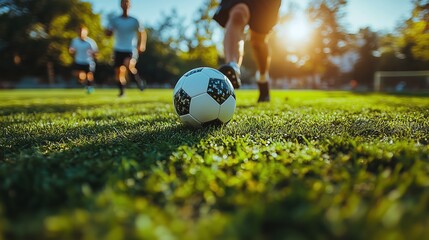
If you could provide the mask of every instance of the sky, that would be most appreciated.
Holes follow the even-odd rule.
[[[411,0],[349,0],[346,9],[346,14],[343,20],[347,30],[351,33],[355,33],[361,28],[369,26],[374,31],[393,31],[395,27],[402,20],[406,19],[409,15],[412,9],[412,5]],[[151,25],[155,24],[161,21],[163,14],[169,13],[173,8],[177,10],[179,16],[185,16],[189,22],[198,8],[203,4],[204,0],[132,0],[132,5],[130,11],[130,15],[134,16],[144,23]],[[105,14],[113,12],[121,13],[120,0],[84,0],[93,4],[95,12]],[[282,0],[281,12],[285,12],[288,8],[290,2],[294,2],[299,10],[304,10],[309,0]]]

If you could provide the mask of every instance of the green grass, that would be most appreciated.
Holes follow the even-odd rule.
[[[218,128],[190,129],[183,126],[175,115],[172,104],[172,90],[148,90],[141,93],[129,88],[126,98],[116,99],[116,90],[98,90],[90,97],[81,90],[0,91],[0,107],[2,128],[0,170],[0,239],[286,239],[423,239],[429,235],[429,96],[358,94],[346,92],[302,91],[272,91],[272,103],[256,104],[257,92],[252,90],[237,90],[237,109],[233,119],[229,124]]]

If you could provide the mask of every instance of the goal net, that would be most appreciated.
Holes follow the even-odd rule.
[[[407,92],[416,92],[429,91],[429,70],[427,71],[379,71],[375,72],[374,77],[374,90],[377,91],[400,92],[406,91]]]

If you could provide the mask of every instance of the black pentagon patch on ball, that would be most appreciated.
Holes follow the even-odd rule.
[[[221,120],[217,119],[214,120],[210,121],[203,123],[202,122],[202,127],[218,127],[224,124],[223,123]]]
[[[210,78],[208,86],[207,93],[215,100],[220,104],[224,103],[228,98],[229,96],[234,95],[233,91],[230,88],[224,79]]]
[[[174,96],[174,105],[178,114],[181,116],[189,113],[191,98],[183,89],[180,89]]]

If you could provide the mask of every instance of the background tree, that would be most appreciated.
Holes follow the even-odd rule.
[[[157,83],[164,84],[169,83],[173,84],[175,80],[183,73],[183,69],[185,69],[185,62],[180,53],[182,51],[181,48],[185,46],[187,42],[186,31],[186,26],[182,24],[184,22],[184,18],[179,16],[174,9],[170,13],[164,16],[163,20],[154,27],[149,26],[145,27],[148,34],[147,46],[146,50],[139,58],[138,64],[137,66],[145,79],[150,83]]]
[[[346,5],[347,1],[343,0],[314,0],[311,1],[307,10],[308,17],[313,24],[313,33],[309,47],[306,48],[305,54],[308,60],[305,63],[303,67],[303,71],[310,76],[315,76],[321,74],[323,75],[329,68],[331,72],[336,72],[330,60],[331,56],[336,56],[342,54],[346,48],[347,44],[346,37],[347,35],[344,27],[340,24],[341,18],[345,15],[343,10]]]
[[[392,33],[388,33],[386,34],[380,34],[378,39],[379,49],[378,49],[381,55],[379,59],[378,66],[377,70],[384,71],[391,71],[406,70],[407,68],[405,60],[405,56],[399,52],[399,47],[396,43],[399,35]]]
[[[379,59],[377,70],[386,71],[399,71],[422,70],[429,70],[429,23],[429,1],[423,1],[413,1],[414,5],[414,9],[410,13],[410,17],[399,26],[396,32],[383,34],[379,36],[379,51],[381,55]]]
[[[218,51],[216,47],[216,43],[213,39],[214,32],[216,28],[216,24],[211,19],[213,12],[217,6],[216,0],[206,0],[197,10],[193,19],[188,27],[185,23],[185,18],[178,15],[176,10],[172,9],[169,14],[165,15],[162,21],[154,27],[149,27],[148,31],[149,33],[147,51],[140,56],[138,66],[144,76],[150,83],[175,84],[182,74],[191,69],[196,67],[205,66],[217,68],[218,62]]]
[[[330,82],[339,76],[339,70],[337,66],[330,61],[330,57],[342,54],[346,50],[347,44],[347,35],[345,30],[340,23],[344,13],[342,9],[346,6],[346,1],[340,0],[313,0],[309,4],[302,17],[300,16],[298,7],[294,4],[290,4],[286,13],[280,16],[280,20],[278,25],[275,29],[273,36],[270,40],[270,45],[272,50],[272,62],[270,72],[272,79],[300,79],[302,81],[299,86],[304,87],[309,85],[302,80],[307,78],[312,79],[310,86],[317,87],[315,77],[319,75],[322,80]],[[282,32],[293,26],[300,17],[304,18],[309,26],[310,34],[303,39],[296,40],[288,39]]]
[[[214,35],[215,29],[218,25],[211,19],[218,4],[216,0],[206,0],[200,7],[195,14],[196,16],[193,21],[194,28],[193,33],[188,40],[188,53],[186,58],[192,65],[196,65],[201,64],[204,66],[212,67],[216,68],[218,65],[218,54],[216,44],[213,39]]]
[[[68,65],[72,62],[72,58],[68,53],[68,47],[72,38],[76,36],[79,25],[83,24],[87,26],[90,32],[90,36],[98,43],[101,50],[100,57],[100,61],[107,61],[111,58],[108,53],[111,46],[111,41],[104,39],[102,32],[101,19],[100,15],[93,13],[91,4],[77,0],[10,0],[3,2],[0,6],[0,30],[0,43],[5,47],[1,48],[0,59],[2,63],[0,69],[16,77],[22,74],[48,75],[48,79],[52,82],[54,68],[60,70]]]
[[[422,61],[429,61],[429,0],[413,0],[414,8],[411,16],[405,23],[401,30],[401,35],[399,39],[399,46],[402,47],[403,53],[407,55],[407,57],[417,60]]]
[[[368,86],[372,86],[372,82],[374,74],[377,68],[378,63],[378,59],[373,55],[378,48],[378,40],[377,33],[372,31],[369,27],[359,30],[357,39],[359,58],[354,67],[353,72],[353,78],[359,82],[357,83]]]
[[[0,4],[0,78],[19,79],[23,75],[38,75],[53,81],[55,74],[68,74],[72,58],[67,51],[71,39],[77,35],[77,29],[80,24],[88,25],[90,35],[99,45],[100,52],[97,65],[96,80],[99,83],[108,81],[113,76],[111,64],[112,46],[113,39],[104,36],[100,15],[93,12],[91,4],[82,0],[2,0]],[[141,73],[150,83],[173,84],[183,73],[192,68],[200,66],[216,67],[223,61],[221,40],[223,33],[223,29],[211,19],[220,0],[204,0],[193,16],[192,20],[188,25],[185,17],[180,16],[174,10],[163,16],[161,21],[153,26],[146,26],[148,33],[147,51],[141,56],[138,65]],[[311,78],[333,83],[333,79],[339,78],[339,68],[331,61],[333,56],[340,55],[353,47],[353,40],[341,24],[347,0],[311,0],[305,12],[313,30],[312,35],[307,37],[308,42],[305,46],[291,47],[291,41],[281,36],[281,28],[277,24],[269,41],[272,52],[272,61],[270,73],[273,80]],[[429,0],[414,0],[414,10],[396,33],[383,34],[377,38],[369,29],[360,32],[366,43],[357,50],[361,57],[354,71],[355,77],[364,80],[372,79],[371,74],[375,69],[373,52],[378,42],[380,55],[377,70],[427,70],[429,65],[429,38],[428,33]],[[256,68],[249,42],[246,37],[242,73],[243,83],[254,83],[253,78]],[[288,12],[281,17],[285,28],[299,10],[290,5]]]

